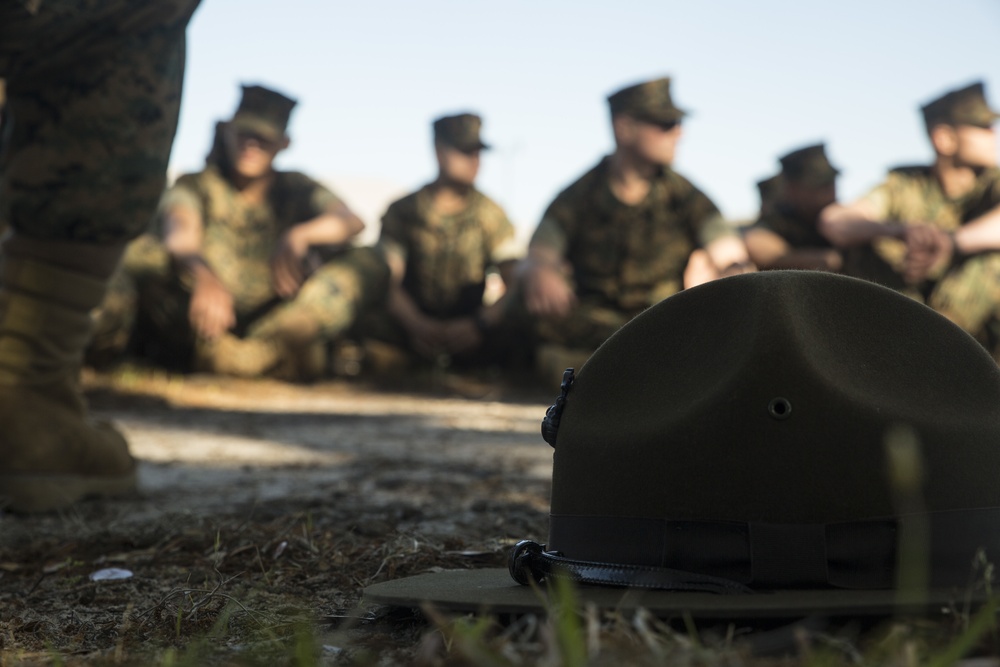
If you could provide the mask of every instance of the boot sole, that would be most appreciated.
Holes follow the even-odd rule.
[[[108,477],[84,477],[77,475],[41,475],[35,474],[13,475],[0,475],[0,505],[18,513],[36,513],[47,512],[63,509],[86,497],[96,496],[100,497],[124,495],[134,492],[137,487],[137,472],[133,470],[123,475]]]

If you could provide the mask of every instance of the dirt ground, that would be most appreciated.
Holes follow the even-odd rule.
[[[757,650],[771,642],[785,658],[752,658],[746,627],[700,628],[664,624],[647,616],[586,615],[573,627],[528,615],[517,619],[474,619],[358,605],[365,585],[443,568],[503,566],[508,548],[519,539],[545,540],[553,451],[539,436],[540,419],[555,393],[452,377],[432,377],[406,389],[346,380],[307,386],[201,377],[119,373],[84,377],[94,413],[121,426],[140,461],[141,494],[124,500],[84,502],[59,515],[26,517],[0,512],[0,665],[43,664],[215,665],[418,664],[709,664],[919,664],[928,656],[960,656],[978,644],[977,655],[995,654],[995,636],[980,631],[960,653],[948,654],[976,619],[813,627],[806,623],[757,631]],[[128,578],[94,581],[90,576],[109,567],[128,571]],[[1000,665],[988,657],[969,665]]]
[[[420,636],[419,623],[394,623],[375,631],[366,611],[355,609],[367,583],[435,569],[501,564],[507,546],[520,538],[544,539],[553,450],[538,435],[546,404],[538,397],[514,400],[481,383],[457,387],[437,382],[424,383],[419,394],[344,382],[299,386],[270,381],[244,382],[208,377],[88,376],[89,396],[94,413],[121,426],[140,462],[141,495],[124,500],[85,502],[60,515],[27,518],[0,513],[0,665],[35,660],[66,664],[97,660],[148,664],[189,657],[194,639],[208,637],[204,651],[226,647],[225,659],[268,662],[275,655],[287,655],[287,636],[305,627],[312,633],[331,632],[351,619],[354,658],[372,650],[384,657],[398,650],[404,663]],[[128,569],[132,578],[94,583],[88,575],[108,567]],[[326,644],[325,651],[336,656],[342,647]],[[227,614],[225,632],[212,628]],[[387,643],[382,634],[402,634]]]

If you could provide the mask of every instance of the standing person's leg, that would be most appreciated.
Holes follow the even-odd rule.
[[[184,62],[184,30],[198,0],[147,2],[143,0],[46,0],[40,3],[6,3],[0,11],[0,76],[7,80],[7,101],[0,169],[0,215],[12,228],[0,252],[0,453],[0,497],[13,508],[28,511],[59,508],[85,495],[126,492],[135,486],[135,467],[123,437],[108,424],[91,421],[76,380],[82,353],[90,335],[90,311],[99,304],[127,241],[142,232],[152,215],[164,184],[167,162],[176,127]]]

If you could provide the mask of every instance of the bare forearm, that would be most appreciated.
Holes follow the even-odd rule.
[[[183,206],[178,206],[167,210],[164,214],[164,233],[163,240],[165,248],[171,256],[178,259],[201,255],[204,233],[201,216],[196,210]]]
[[[902,238],[904,232],[903,225],[897,222],[881,221],[875,219],[862,203],[857,203],[847,206],[833,203],[821,212],[818,228],[820,232],[830,243],[839,248],[848,248],[866,244],[879,237]]]
[[[957,251],[963,254],[970,254],[1000,250],[1000,205],[987,213],[962,226],[955,233],[954,237]]]
[[[717,239],[706,245],[704,249],[714,266],[721,272],[726,271],[729,267],[749,264],[750,260],[744,242],[735,234]]]
[[[344,213],[327,213],[299,224],[293,228],[303,244],[309,247],[320,245],[339,245],[349,241],[364,229],[364,223],[355,215],[348,211]]]

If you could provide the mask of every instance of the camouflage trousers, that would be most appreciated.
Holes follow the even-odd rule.
[[[972,256],[965,259],[950,270],[935,284],[926,299],[927,305],[946,317],[978,340],[996,360],[1000,363],[1000,253],[992,252]]]
[[[496,366],[514,367],[523,364],[521,351],[515,347],[522,340],[512,336],[502,327],[494,331],[482,331],[482,342],[477,348],[453,355],[443,351],[434,358],[428,358],[427,354],[419,352],[415,349],[410,335],[399,322],[385,309],[369,311],[357,331],[358,337],[366,341],[376,341],[391,348],[381,351],[381,355],[392,354],[394,366],[417,367],[431,363],[441,367],[457,368],[461,369],[470,368]],[[459,319],[463,317],[473,317],[474,312],[448,319]]]
[[[604,304],[582,298],[564,318],[539,318],[529,313],[519,292],[515,290],[508,295],[508,300],[504,311],[505,321],[504,327],[516,331],[532,340],[535,345],[550,344],[573,349],[593,351],[597,349],[603,342],[642,311],[617,309]]]
[[[113,278],[102,306],[94,312],[95,336],[87,355],[89,363],[100,365],[117,359],[127,352],[174,370],[190,370],[197,341],[189,320],[190,288],[175,269],[161,243],[150,235],[144,235],[129,245],[122,264]],[[362,315],[384,306],[390,271],[380,252],[371,248],[350,248],[331,258],[310,275],[294,298],[285,302],[277,297],[248,312],[238,312],[233,333],[239,337],[266,338],[277,335],[289,326],[308,329],[318,340],[332,340],[352,327]]]
[[[145,230],[164,187],[165,173],[177,122],[184,65],[185,28],[199,0],[48,0],[25,2],[2,0],[0,7],[0,78],[7,80],[0,175],[0,219],[24,236],[108,245],[122,243]]]
[[[533,353],[535,372],[545,385],[554,390],[558,388],[564,369],[571,367],[579,369],[596,349],[613,334],[642,311],[611,308],[605,304],[583,299],[563,318],[539,318],[528,312],[521,294],[516,289],[509,294],[504,313],[504,320],[499,328],[511,339],[531,348]]]
[[[1000,361],[1000,252],[989,252],[963,258],[950,268],[938,279],[916,286],[907,286],[899,275],[886,263],[875,257],[873,253],[857,254],[862,259],[853,266],[864,269],[849,270],[849,274],[886,286],[927,305],[953,322],[979,341],[996,360]]]

